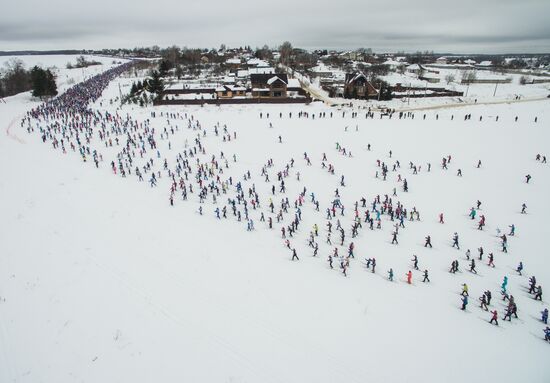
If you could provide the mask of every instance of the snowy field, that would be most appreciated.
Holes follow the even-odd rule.
[[[413,118],[365,118],[363,109],[352,119],[352,109],[331,108],[322,104],[281,106],[273,105],[118,108],[109,102],[130,79],[116,79],[90,108],[138,124],[129,136],[152,134],[158,148],[133,149],[132,173],[122,178],[117,164],[129,133],[109,129],[112,147],[98,136],[99,124],[86,145],[102,154],[98,170],[89,154],[85,163],[78,151],[54,149],[49,138],[44,144],[36,122],[21,127],[21,117],[38,103],[27,93],[5,99],[0,105],[0,212],[0,382],[139,382],[162,381],[207,382],[482,382],[550,382],[550,344],[544,341],[540,311],[549,306],[547,294],[538,302],[528,292],[528,278],[534,274],[545,292],[550,288],[550,264],[547,253],[550,177],[548,165],[534,159],[537,154],[550,155],[550,100],[418,111]],[[395,221],[383,213],[380,230],[362,221],[377,195],[419,212],[420,220],[404,220],[404,228],[399,228],[398,244],[391,244]],[[187,159],[191,170],[185,184],[194,186],[184,202],[178,180],[173,206],[169,203],[171,182],[163,161],[173,173],[179,154],[198,152]],[[198,197],[197,164],[212,172],[204,182],[228,189],[214,200],[210,191],[202,204]],[[241,183],[255,229],[248,232],[242,203],[235,205],[244,218],[238,222],[227,200],[236,198],[236,182]],[[506,305],[499,292],[504,276],[509,277],[507,292],[515,297],[519,318],[503,322]],[[332,220],[332,245],[327,244],[326,208],[331,207],[337,188],[344,208]],[[330,269],[327,259],[336,249],[344,257],[351,242],[356,246],[345,277],[338,258]],[[488,289],[494,295],[489,309],[499,311],[499,327],[489,324],[491,313],[480,309],[478,298]],[[280,230],[288,227],[297,214],[302,214],[297,232],[287,238],[300,259],[294,262]],[[497,230],[507,234],[514,223],[516,234],[508,237],[508,253],[502,253]],[[465,311],[460,310],[462,283],[469,285],[470,303]],[[356,200],[362,225],[354,239],[351,235]],[[317,257],[308,240],[315,223],[319,229]],[[90,77],[97,66],[73,72],[75,81]],[[279,224],[276,219],[283,198],[289,198],[290,206]],[[154,161],[140,182],[133,169]],[[477,275],[468,271],[467,248],[476,260]],[[253,187],[261,205],[253,210],[249,191]],[[479,199],[482,203],[474,221],[467,216]],[[388,176],[384,182],[377,159],[388,165]],[[216,219],[215,209],[226,206],[227,218]],[[346,235],[343,247],[336,226],[339,219]],[[376,272],[366,268],[366,258],[376,258]],[[262,212],[273,219],[273,229],[259,219]],[[459,273],[448,273],[452,260],[459,260]],[[460,236],[460,251],[452,247],[453,232]],[[299,213],[294,205],[305,187],[306,191]],[[286,171],[284,194],[276,173]],[[484,230],[476,230],[480,215],[487,217]],[[441,168],[442,157],[452,156],[447,171]],[[152,171],[159,175],[156,188],[149,185]],[[261,169],[272,158],[273,165],[265,168],[270,180],[266,182]],[[432,236],[433,249],[423,247],[425,236]],[[418,256],[420,271],[413,270],[413,254]],[[493,252],[495,267],[488,267],[487,255]],[[524,266],[523,277],[514,271],[521,260]],[[429,270],[430,283],[422,283],[424,269]],[[311,203],[311,192],[319,202],[320,211]],[[481,262],[477,257],[480,245],[486,251]],[[412,269],[412,284],[407,284],[405,274]],[[388,280],[388,269],[394,269],[394,282]],[[527,204],[527,214],[520,214],[522,203]],[[414,175],[409,163],[421,168]],[[297,118],[300,111],[309,113],[309,117]],[[439,214],[444,213],[445,224],[439,224]],[[270,198],[275,206],[275,214],[270,213]],[[334,175],[323,166],[334,165]],[[408,181],[408,193],[399,177]]]

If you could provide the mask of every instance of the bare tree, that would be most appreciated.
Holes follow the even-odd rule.
[[[287,65],[289,61],[293,50],[293,48],[290,42],[286,41],[279,47],[280,56],[280,60],[283,64]]]
[[[453,74],[449,74],[445,76],[446,85],[447,84],[448,84],[455,81],[455,76]]]
[[[26,71],[22,60],[16,58],[12,58],[4,65],[3,74],[4,91],[6,96],[12,95],[29,90],[31,89],[30,76],[28,72]]]
[[[464,71],[462,74],[462,82],[465,83],[472,83],[477,77],[476,72],[474,71]]]

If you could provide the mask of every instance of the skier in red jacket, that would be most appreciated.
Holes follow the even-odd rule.
[[[492,313],[492,317],[490,321],[491,325],[493,322],[493,320],[498,327],[498,314],[497,310],[493,310]]]

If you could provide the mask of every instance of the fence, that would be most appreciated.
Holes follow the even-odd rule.
[[[313,100],[309,97],[303,97],[301,98],[248,98],[216,99],[200,99],[178,100],[162,100],[154,101],[152,105],[195,105],[212,104],[217,105],[240,104],[308,104]]]
[[[512,79],[511,78],[501,79],[470,79],[464,78],[461,80],[461,84],[504,84],[511,83]]]

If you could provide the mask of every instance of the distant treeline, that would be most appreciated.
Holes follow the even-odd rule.
[[[12,56],[35,55],[70,55],[81,54],[85,52],[81,50],[56,50],[36,51],[32,51],[26,50],[24,51],[0,51],[0,56]]]

